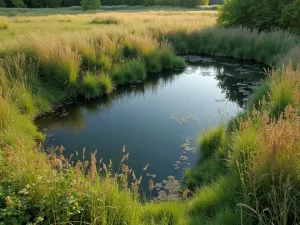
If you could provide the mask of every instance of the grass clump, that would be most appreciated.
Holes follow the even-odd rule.
[[[212,157],[218,150],[220,148],[224,147],[226,135],[224,126],[220,126],[220,127],[212,129],[208,133],[204,133],[200,138],[200,160],[203,161]]]
[[[201,187],[195,194],[193,198],[189,204],[188,212],[191,218],[205,218],[205,220],[209,220],[210,218],[214,218],[218,211],[225,207],[234,208],[236,204],[237,198],[235,195],[236,186],[237,182],[234,177],[221,177],[220,179],[209,185]]]
[[[115,80],[116,84],[126,84],[131,83],[135,81],[140,81],[145,79],[146,77],[146,67],[144,62],[140,59],[134,59],[127,62],[116,67],[115,70],[113,74],[114,82]]]
[[[7,30],[9,27],[9,23],[4,20],[5,19],[0,19],[0,30]]]
[[[49,82],[53,83],[54,80],[54,84],[61,86],[76,85],[80,68],[81,62],[81,57],[78,53],[73,51],[69,48],[64,47],[58,46],[50,50],[47,55],[40,56],[40,63],[41,69]]]
[[[185,205],[184,203],[172,202],[165,202],[161,203],[147,203],[143,209],[141,217],[143,222],[145,222],[142,224],[150,225],[163,224],[174,225],[185,224],[185,218],[184,211]]]
[[[121,21],[118,19],[114,17],[97,17],[95,18],[89,23],[94,24],[119,24]]]
[[[87,72],[84,77],[83,77],[81,86],[82,92],[86,99],[88,99],[98,97],[105,94],[109,94],[113,89],[113,85],[111,80],[109,76],[105,75],[97,75],[90,72]]]
[[[207,185],[211,183],[217,179],[226,172],[225,165],[225,161],[219,160],[215,158],[213,158],[205,161],[199,164],[197,167],[193,168],[189,168],[185,170],[185,173],[183,182],[185,186],[186,187],[190,190],[195,190],[196,188],[205,184],[207,184]]]
[[[146,57],[145,55],[145,61],[148,72],[153,73],[157,73],[161,71],[162,70],[162,66],[160,62],[159,56],[155,51],[155,53],[147,55]]]

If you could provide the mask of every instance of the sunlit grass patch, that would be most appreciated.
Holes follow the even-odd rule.
[[[141,217],[144,224],[149,225],[163,224],[174,225],[182,225],[184,224],[186,219],[184,214],[185,208],[185,203],[173,202],[166,202],[162,203],[150,203],[146,204],[143,208]]]

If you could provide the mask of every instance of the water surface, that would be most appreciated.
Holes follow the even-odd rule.
[[[63,145],[65,149],[64,153],[67,157],[78,152],[81,158],[82,149],[86,148],[85,155],[87,159],[91,152],[97,151],[97,159],[103,158],[103,161],[107,163],[112,160],[116,170],[119,166],[124,144],[129,154],[129,166],[135,170],[136,174],[150,175],[155,174],[155,182],[159,182],[171,175],[178,179],[182,177],[184,168],[192,166],[197,162],[198,157],[195,152],[197,140],[201,132],[217,125],[221,122],[225,123],[243,109],[253,90],[259,86],[264,78],[262,65],[246,62],[221,58],[190,57],[188,67],[182,71],[165,71],[148,79],[146,82],[120,88],[110,96],[90,101],[69,103],[37,121],[38,126],[47,134],[46,147]],[[148,171],[141,169],[149,164]]]

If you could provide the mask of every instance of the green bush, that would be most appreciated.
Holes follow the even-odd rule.
[[[218,23],[222,25],[229,26],[240,26],[247,27],[251,29],[257,29],[260,31],[269,31],[280,28],[293,30],[300,33],[299,22],[300,4],[298,0],[284,0],[286,1],[278,0],[274,0],[271,2],[267,1],[255,0],[225,0],[224,5],[220,9],[218,17]]]
[[[94,10],[99,9],[101,5],[100,4],[100,0],[83,0],[81,1],[81,5],[84,11],[85,10]]]
[[[6,5],[4,1],[5,0],[0,0],[0,7],[6,7]]]
[[[62,0],[45,0],[45,6],[51,8],[58,8],[62,6]]]

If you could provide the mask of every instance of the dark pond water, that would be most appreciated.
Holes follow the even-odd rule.
[[[37,125],[47,134],[46,147],[63,145],[65,149],[64,155],[68,156],[77,152],[82,156],[82,149],[86,148],[85,155],[87,159],[91,152],[97,151],[97,159],[103,158],[104,163],[108,163],[110,159],[113,161],[115,170],[119,167],[123,146],[126,145],[126,150],[130,153],[129,160],[129,166],[138,174],[142,174],[145,178],[147,173],[156,175],[155,182],[159,182],[171,175],[180,180],[185,168],[193,166],[197,162],[198,158],[195,148],[200,133],[204,130],[216,126],[221,122],[225,123],[243,109],[253,90],[259,86],[264,78],[262,65],[222,58],[206,58],[189,56],[189,66],[183,71],[164,72],[149,79],[145,82],[126,87],[120,88],[111,96],[95,100],[83,102],[75,102],[65,105],[56,111],[38,120]],[[149,164],[148,171],[141,169]]]

